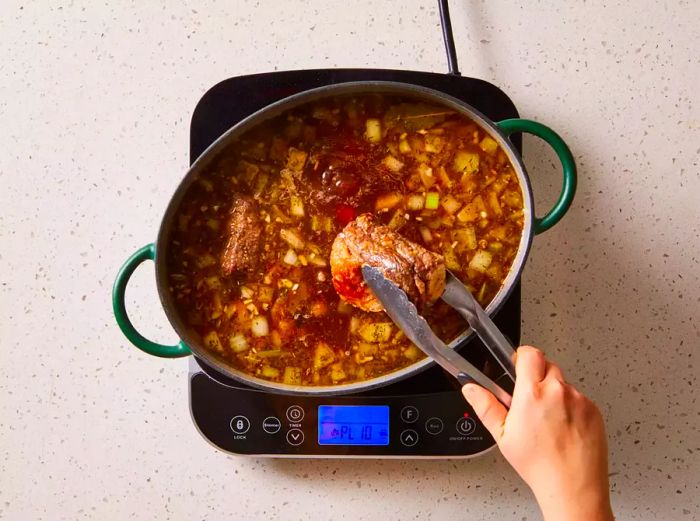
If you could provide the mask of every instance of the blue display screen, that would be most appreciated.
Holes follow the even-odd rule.
[[[318,409],[318,445],[347,445],[384,446],[389,444],[389,406],[332,406],[320,405]]]

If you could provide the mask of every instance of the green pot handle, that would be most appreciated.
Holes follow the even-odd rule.
[[[125,304],[125,293],[128,282],[135,269],[143,262],[147,260],[155,260],[155,245],[151,243],[141,248],[132,255],[124,264],[117,275],[113,288],[112,295],[113,310],[118,326],[130,342],[143,351],[152,355],[169,358],[183,357],[191,354],[190,349],[181,341],[175,345],[164,345],[150,341],[140,334],[134,327],[127,314]]]
[[[571,205],[576,191],[577,179],[575,160],[569,148],[560,136],[548,127],[532,120],[522,119],[505,119],[496,124],[507,137],[516,132],[525,132],[541,138],[553,148],[563,167],[563,187],[558,199],[550,211],[541,218],[534,216],[534,233],[539,234],[554,226],[564,215]]]

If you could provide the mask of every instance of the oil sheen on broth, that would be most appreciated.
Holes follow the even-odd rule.
[[[330,245],[343,227],[361,213],[370,213],[406,238],[444,256],[446,267],[463,281],[485,307],[500,288],[516,254],[524,221],[522,192],[509,160],[496,142],[471,120],[446,108],[397,97],[373,94],[329,99],[302,106],[258,126],[229,147],[211,169],[203,174],[183,198],[167,251],[169,287],[180,315],[218,358],[248,374],[272,381],[295,385],[332,385],[366,380],[395,371],[423,358],[423,354],[401,333],[384,312],[366,313],[342,301],[333,288],[329,264]],[[440,300],[423,314],[443,341],[451,341],[467,327],[459,316]]]

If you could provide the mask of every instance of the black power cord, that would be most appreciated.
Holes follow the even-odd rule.
[[[458,65],[455,46],[450,17],[449,10],[448,0],[438,0],[443,37],[448,61],[449,74],[459,76],[461,75],[458,69]]]

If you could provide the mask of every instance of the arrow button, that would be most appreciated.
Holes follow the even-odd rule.
[[[288,443],[293,446],[297,446],[302,444],[304,440],[304,436],[303,432],[299,429],[292,429],[287,432],[286,438]]]
[[[416,431],[411,429],[407,429],[402,432],[400,436],[400,440],[403,445],[407,447],[411,447],[415,445],[418,441],[419,437]]]

